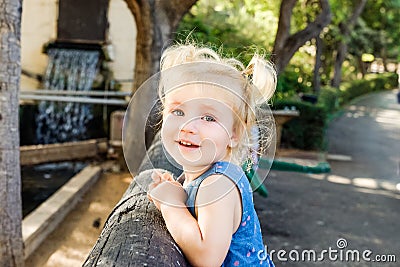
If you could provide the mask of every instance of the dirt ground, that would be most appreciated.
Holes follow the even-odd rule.
[[[95,243],[109,214],[115,205],[120,199],[132,180],[130,173],[118,173],[104,172],[97,182],[85,195],[77,206],[64,220],[60,225],[45,241],[25,262],[26,267],[62,267],[81,266]]]

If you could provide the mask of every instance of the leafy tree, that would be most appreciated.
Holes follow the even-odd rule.
[[[278,73],[279,73],[284,69],[298,49],[302,46],[309,40],[318,36],[323,28],[331,22],[331,15],[330,6],[328,0],[318,0],[321,10],[318,16],[316,16],[315,20],[306,24],[305,28],[294,33],[291,33],[291,21],[294,7],[295,7],[297,0],[282,0],[280,10],[278,28],[275,40],[273,52],[274,57],[273,57]]]
[[[248,52],[252,50],[260,51],[267,55],[277,55],[271,49],[276,42],[274,38],[278,29],[278,17],[280,10],[286,15],[291,11],[286,2],[245,0],[233,0],[231,1],[199,1],[183,19],[178,30],[177,38],[182,41],[189,32],[194,39],[215,47],[223,47],[222,52],[228,56],[234,55],[244,62],[248,62],[251,56]],[[309,79],[312,68],[304,67],[304,58],[311,62],[309,53],[298,51],[300,47],[308,41],[309,36],[318,35],[320,30],[330,19],[329,5],[323,5],[325,11],[321,11],[320,0],[302,0],[300,1],[292,1],[293,15],[284,18],[291,27],[281,29],[281,37],[286,37],[280,39],[281,43],[293,40],[290,36],[301,39],[291,43],[297,45],[290,48],[296,53],[292,55],[283,52],[274,58],[276,63],[283,62],[287,65],[288,61],[295,55],[292,65],[298,64],[301,68],[294,66],[280,71],[277,92],[273,98],[277,99],[291,97],[294,93],[308,91],[312,84]],[[322,25],[317,23],[324,21]],[[296,36],[291,32],[297,32]]]
[[[277,18],[276,14],[279,6],[275,2],[248,0],[234,0],[230,1],[198,1],[197,3],[183,19],[179,26],[176,38],[178,42],[185,42],[189,34],[189,40],[193,39],[197,42],[203,43],[218,50],[226,56],[234,56],[246,63],[249,61],[252,55],[249,51],[261,53],[266,56],[270,55],[272,51],[267,49],[273,44],[273,36],[276,32]]]
[[[361,73],[365,73],[365,67],[361,59],[362,53],[373,53],[374,48],[371,41],[374,39],[374,30],[368,26],[360,16],[362,10],[367,11],[362,5],[365,4],[365,0],[360,1],[356,0],[331,0],[332,13],[332,23],[326,27],[321,34],[322,38],[322,45],[321,66],[320,70],[321,74],[321,85],[328,85],[334,84],[334,79],[336,85],[340,84],[342,80],[346,80],[357,79],[357,68]],[[346,65],[342,63],[347,59]],[[343,34],[345,30],[346,34]],[[336,70],[334,69],[336,65]],[[357,7],[358,11],[356,12]]]
[[[367,67],[366,63],[362,61],[362,55],[366,53],[373,54],[374,52],[375,40],[378,39],[377,43],[381,41],[379,41],[382,32],[377,32],[372,29],[366,24],[364,20],[360,18],[355,26],[353,31],[351,32],[349,37],[348,54],[348,58],[353,59],[353,64],[357,66],[359,71],[362,75],[363,78],[366,73]]]
[[[377,0],[373,1],[368,1],[361,17],[366,27],[372,31],[372,32],[369,36],[370,45],[371,49],[370,53],[372,53],[377,57],[381,57],[385,63],[387,58],[389,58],[400,61],[400,48],[399,44],[400,36],[400,0]]]
[[[24,262],[22,232],[21,227],[22,217],[20,167],[19,158],[18,112],[19,108],[18,94],[21,70],[20,61],[20,37],[22,1],[12,0],[0,0],[0,106],[0,210],[0,266],[23,266]]]
[[[340,31],[341,39],[337,45],[336,56],[334,67],[334,75],[332,79],[331,85],[338,88],[340,84],[342,75],[342,65],[345,59],[347,53],[348,45],[348,38],[356,23],[358,18],[361,14],[364,9],[367,0],[359,0],[355,3],[352,11],[348,17],[340,22],[338,26]]]

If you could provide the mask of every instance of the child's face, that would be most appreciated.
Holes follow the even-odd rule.
[[[215,162],[222,160],[229,160],[230,154],[228,149],[237,145],[237,140],[236,132],[233,128],[235,117],[234,107],[238,104],[239,98],[225,89],[210,85],[191,84],[174,90],[166,94],[165,99],[165,108],[163,114],[162,137],[163,144],[170,155],[183,167],[185,171],[200,171],[205,169]]]

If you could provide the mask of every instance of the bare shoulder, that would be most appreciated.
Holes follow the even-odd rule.
[[[223,175],[219,174],[215,174],[208,177],[201,183],[196,200],[197,204],[201,204],[205,202],[210,203],[219,200],[224,201],[231,201],[240,200],[240,196],[236,185],[231,179]]]

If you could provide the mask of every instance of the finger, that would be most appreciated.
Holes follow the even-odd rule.
[[[150,183],[148,187],[147,193],[150,194],[153,189],[157,187],[160,183]]]
[[[161,180],[162,174],[158,171],[156,170],[152,172],[151,177],[153,181],[153,182],[157,183],[161,182]]]
[[[166,181],[171,181],[171,182],[175,181],[173,177],[169,172],[166,172],[162,174],[162,179]]]

